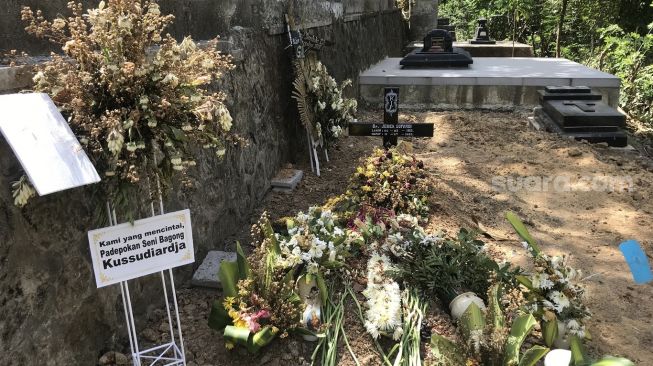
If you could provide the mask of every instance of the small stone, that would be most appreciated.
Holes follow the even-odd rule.
[[[258,364],[260,366],[261,366],[267,363],[271,360],[271,355],[269,353],[265,353],[267,354],[264,354]]]
[[[571,148],[573,149],[568,150],[568,155],[571,157],[579,157],[583,154],[581,150],[576,148]]]
[[[448,146],[447,142],[443,141],[441,141],[436,144],[440,147],[446,147]]]
[[[144,339],[150,342],[154,342],[153,343],[158,341],[159,335],[156,331],[151,328],[147,328],[141,332]]]
[[[168,322],[164,322],[160,324],[159,330],[160,332],[165,333],[169,332],[170,328],[170,327]]]
[[[358,283],[354,283],[353,286],[353,290],[358,293],[363,292],[365,290],[366,286]]]
[[[288,346],[288,348],[290,352],[290,354],[296,358],[299,357],[300,353],[300,346],[298,342],[296,341],[291,341]]]
[[[127,365],[129,364],[129,360],[127,356],[125,354],[117,352],[115,352],[115,364],[118,365]]]
[[[638,191],[637,191],[632,194],[632,196],[633,200],[638,201],[644,200],[644,197],[642,193]]]
[[[105,353],[105,354],[101,356],[98,363],[103,366],[107,365],[111,365],[114,364],[115,360],[115,353],[114,351],[110,351]]]

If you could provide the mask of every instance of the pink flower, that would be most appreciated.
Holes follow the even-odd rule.
[[[261,326],[258,322],[259,319],[263,319],[268,318],[271,316],[269,311],[267,310],[261,310],[256,313],[252,315],[243,315],[243,319],[247,322],[248,327],[251,332],[254,333],[258,332],[260,330]]]

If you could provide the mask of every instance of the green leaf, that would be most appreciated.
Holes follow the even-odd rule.
[[[582,341],[578,336],[574,335],[570,335],[569,338],[570,349],[572,353],[572,361],[573,365],[578,366],[584,365],[588,363],[586,353]]]
[[[185,133],[180,129],[170,126],[170,128],[172,132],[175,139],[179,141],[187,141],[188,139]]]
[[[525,339],[532,331],[536,323],[536,321],[532,314],[528,314],[526,315],[522,315],[516,318],[513,322],[509,336],[506,342],[504,357],[504,365],[519,365],[519,353],[521,346]]]
[[[627,359],[623,358],[609,357],[607,357],[603,359],[602,360],[592,364],[592,366],[635,366],[635,364],[631,361]]]
[[[237,248],[236,248],[239,279],[244,280],[250,277],[251,271],[247,258],[242,249],[241,244],[237,241]]]
[[[236,345],[248,346],[249,336],[250,338],[251,333],[249,329],[240,327],[231,326],[227,326],[224,330],[224,339]]]
[[[542,332],[545,343],[547,347],[551,347],[559,332],[557,318],[551,321],[547,321],[543,322],[542,327]]]
[[[477,331],[482,331],[485,326],[485,318],[481,309],[475,302],[471,302],[463,314],[460,318],[460,327],[462,331],[464,336],[469,340],[471,338],[472,332]]]
[[[238,295],[237,285],[239,277],[238,263],[229,261],[223,260],[220,267],[219,276],[221,283],[224,297],[234,297]]]
[[[539,247],[528,231],[527,229],[519,218],[515,213],[508,211],[506,214],[506,218],[513,227],[517,233],[522,239],[528,243],[536,255],[540,255],[541,251]]]
[[[500,303],[499,285],[497,283],[491,287],[490,291],[489,302],[489,315],[492,319],[492,325],[495,329],[499,329],[503,328],[505,324],[505,320],[503,312]]]
[[[520,284],[524,285],[527,289],[532,290],[533,288],[532,282],[530,280],[527,276],[521,275],[516,275],[515,278]]]
[[[323,276],[319,273],[316,276],[316,283],[320,293],[321,301],[323,306],[326,306],[328,299],[328,290]]]
[[[215,300],[212,305],[208,320],[208,325],[212,328],[218,331],[222,331],[225,327],[232,324],[232,320],[229,316],[222,303],[220,300]]]
[[[261,348],[266,346],[272,342],[278,333],[274,331],[272,327],[268,326],[262,329],[251,337],[248,342],[247,348],[250,353],[257,353]]]
[[[526,351],[519,362],[519,366],[533,366],[543,357],[549,352],[549,349],[541,346],[534,346]]]
[[[438,334],[433,334],[431,338],[431,348],[436,360],[444,365],[461,366],[466,364],[466,359],[464,351],[456,344],[450,340]]]

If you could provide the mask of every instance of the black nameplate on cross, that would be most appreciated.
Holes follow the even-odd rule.
[[[383,137],[383,146],[387,148],[397,145],[398,137],[433,137],[434,133],[434,125],[431,123],[411,123],[399,124],[399,87],[388,87],[384,89],[384,119],[383,123],[349,123],[349,136],[370,136]]]

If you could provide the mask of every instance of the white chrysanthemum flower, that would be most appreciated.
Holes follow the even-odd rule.
[[[396,330],[402,326],[401,315],[401,294],[399,286],[396,282],[385,276],[385,272],[393,268],[388,257],[374,252],[371,257],[368,263],[368,283],[366,289],[362,292],[367,299],[366,304],[368,308],[365,314],[366,318],[366,328],[373,337],[378,337],[378,333],[392,334],[394,336],[401,335],[401,331]]]
[[[569,330],[578,330],[581,328],[581,324],[576,320],[574,319],[572,319],[568,321],[566,325]]]
[[[559,291],[554,291],[549,294],[549,298],[552,302],[554,306],[554,307],[558,313],[562,312],[565,308],[570,306],[570,302],[566,295],[563,293]]]
[[[341,127],[339,126],[332,126],[331,131],[334,136],[335,137],[337,138],[341,136],[343,131]]]
[[[549,278],[547,274],[543,273],[537,273],[533,275],[530,277],[532,284],[535,288],[545,289],[549,289],[553,288],[554,284]]]

